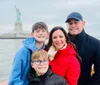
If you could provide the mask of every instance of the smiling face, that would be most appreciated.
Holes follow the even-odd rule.
[[[83,21],[78,21],[74,19],[73,19],[69,21],[68,24],[68,30],[71,35],[76,35],[81,33],[84,28],[85,22]]]
[[[52,35],[52,42],[56,49],[58,50],[62,48],[63,46],[67,44],[66,41],[66,39],[64,33],[59,29],[55,31]]]
[[[38,76],[42,75],[46,73],[49,67],[48,54],[46,51],[42,50],[38,50],[34,52],[33,52],[31,56],[31,63],[32,69],[33,67],[36,72]]]
[[[44,42],[47,37],[48,37],[48,33],[47,30],[43,29],[45,28],[40,29],[42,28],[37,28],[36,31],[35,29],[33,33],[32,31],[32,35],[36,40],[36,41],[40,42]]]
[[[31,63],[32,68],[34,68],[38,76],[43,75],[46,73],[49,67],[49,61],[48,60],[44,60],[42,57],[41,59],[35,60]]]

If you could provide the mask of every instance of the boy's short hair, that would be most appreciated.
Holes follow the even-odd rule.
[[[36,22],[32,27],[32,31],[33,33],[35,29],[36,31],[39,27],[39,29],[44,29],[48,31],[48,29],[47,25],[43,22]]]
[[[32,61],[42,58],[45,60],[48,60],[48,53],[44,50],[40,49],[42,50],[38,50],[32,53],[31,57],[31,61]]]

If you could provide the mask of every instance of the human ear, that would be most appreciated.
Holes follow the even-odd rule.
[[[83,21],[83,26],[85,26],[85,21]]]
[[[35,67],[33,63],[31,61],[31,67],[34,68]]]
[[[31,31],[30,36],[34,36],[34,33],[32,32]]]

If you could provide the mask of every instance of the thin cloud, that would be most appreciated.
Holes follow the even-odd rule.
[[[53,4],[52,5],[53,7],[61,9],[70,8],[75,8],[73,7],[77,8],[75,7],[81,7],[86,6],[84,7],[89,6],[100,3],[100,1],[98,0],[63,0],[65,1],[62,0],[57,2],[56,2]]]

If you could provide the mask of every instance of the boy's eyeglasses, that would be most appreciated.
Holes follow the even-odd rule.
[[[33,63],[38,65],[41,64],[47,64],[48,62],[48,60],[37,60],[33,61],[30,61]]]

